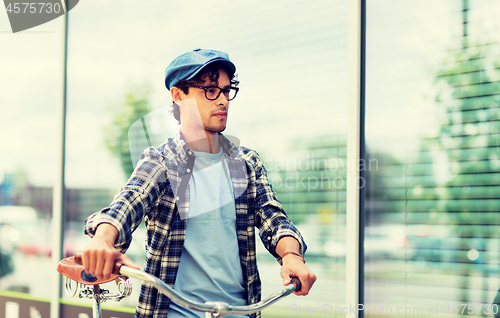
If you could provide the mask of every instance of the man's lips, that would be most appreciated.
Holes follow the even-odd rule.
[[[213,116],[220,118],[226,118],[227,116],[227,112],[217,112],[212,115]]]

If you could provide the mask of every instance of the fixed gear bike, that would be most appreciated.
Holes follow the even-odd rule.
[[[271,295],[265,299],[257,303],[243,306],[233,306],[226,303],[217,301],[202,303],[192,301],[181,295],[158,278],[145,272],[120,264],[116,264],[113,273],[110,278],[100,280],[84,271],[82,261],[82,255],[78,254],[61,260],[57,268],[60,273],[65,276],[65,285],[66,293],[71,297],[88,298],[93,299],[93,308],[92,310],[93,318],[102,318],[101,303],[107,300],[113,300],[118,301],[131,295],[132,286],[127,277],[133,277],[139,279],[156,288],[176,303],[186,308],[198,311],[205,312],[206,318],[221,317],[231,314],[235,314],[248,315],[260,311],[265,308],[296,291],[301,290],[301,281],[297,278],[293,278],[290,284],[281,290]],[[118,292],[112,294],[107,290],[101,289],[99,285],[116,280]]]

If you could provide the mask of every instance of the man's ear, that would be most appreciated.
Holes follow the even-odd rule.
[[[172,99],[174,102],[178,102],[182,100],[183,100],[183,96],[185,95],[183,91],[179,88],[175,86],[174,85],[171,89],[171,95]]]

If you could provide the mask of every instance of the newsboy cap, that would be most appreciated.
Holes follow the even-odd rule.
[[[165,85],[169,90],[181,80],[190,80],[200,72],[203,68],[212,63],[217,62],[223,63],[227,70],[230,78],[234,75],[236,68],[234,64],[230,61],[227,53],[214,50],[202,49],[196,49],[194,50],[183,54],[174,59],[167,67],[165,71]]]

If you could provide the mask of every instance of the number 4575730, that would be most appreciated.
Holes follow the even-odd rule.
[[[61,10],[61,4],[57,3],[9,3],[5,10],[9,13],[34,13],[32,14],[39,13],[59,13]]]

